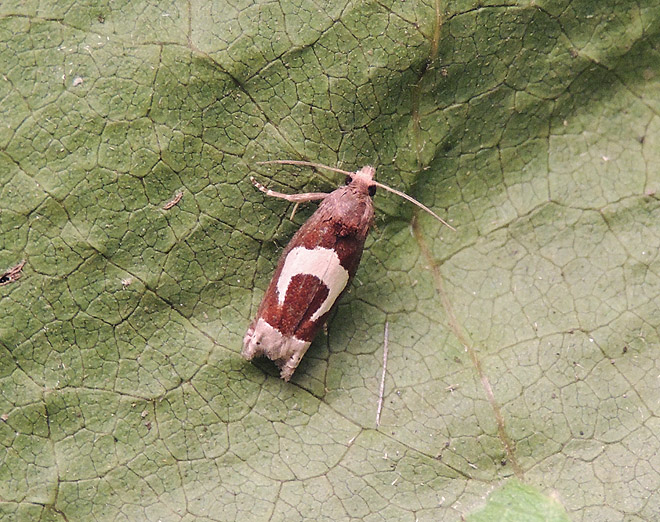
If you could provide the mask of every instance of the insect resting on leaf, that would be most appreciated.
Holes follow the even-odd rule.
[[[286,164],[317,167],[345,174],[347,184],[329,193],[307,193],[287,195],[270,190],[251,178],[254,185],[265,194],[295,203],[322,200],[318,208],[292,238],[282,253],[270,283],[257,312],[244,337],[242,355],[247,361],[259,356],[266,356],[279,367],[281,378],[288,382],[314,338],[326,321],[333,307],[357,271],[366,238],[374,217],[373,198],[377,187],[390,191],[416,204],[449,228],[454,229],[427,207],[407,195],[374,180],[375,169],[368,165],[353,173],[306,161],[276,160],[259,164]]]

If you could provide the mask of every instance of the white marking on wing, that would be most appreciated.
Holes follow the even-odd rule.
[[[334,250],[320,247],[309,249],[302,247],[296,247],[288,253],[277,284],[279,305],[283,305],[291,279],[298,274],[317,276],[327,287],[329,291],[328,295],[321,305],[312,316],[310,320],[315,321],[330,309],[347,284],[349,277],[348,272],[341,266],[339,258]],[[310,300],[314,297],[309,295]]]

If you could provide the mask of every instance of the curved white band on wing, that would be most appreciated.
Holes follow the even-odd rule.
[[[310,320],[315,321],[330,309],[347,284],[349,277],[348,272],[341,266],[339,258],[334,250],[320,247],[309,249],[302,247],[296,247],[289,252],[277,282],[278,301],[281,306],[284,302],[291,279],[298,274],[317,276],[327,287],[329,294],[312,316]],[[310,301],[314,297],[310,295]]]

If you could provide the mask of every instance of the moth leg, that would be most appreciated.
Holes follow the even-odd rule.
[[[300,203],[296,202],[294,206],[291,213],[290,220],[293,221],[295,214],[300,204]]]
[[[317,193],[286,194],[270,190],[252,177],[250,179],[255,187],[264,193],[269,196],[286,200],[295,203],[299,203],[320,200],[325,198],[330,194],[326,193]]]

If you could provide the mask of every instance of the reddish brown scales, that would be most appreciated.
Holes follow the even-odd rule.
[[[322,202],[317,210],[293,237],[283,252],[256,316],[265,318],[269,324],[284,334],[293,335],[302,340],[311,341],[325,321],[325,315],[312,325],[306,323],[305,318],[311,316],[319,306],[317,292],[328,292],[326,286],[316,277],[302,278],[289,286],[290,297],[287,293],[283,306],[279,306],[277,284],[285,261],[290,251],[296,247],[303,247],[310,251],[318,247],[334,250],[342,267],[349,273],[349,282],[355,274],[358,268],[367,234],[373,218],[373,206],[368,193],[357,192],[349,185],[335,190]],[[297,319],[288,323],[283,325],[283,320],[290,317]],[[303,329],[306,335],[300,335]]]

